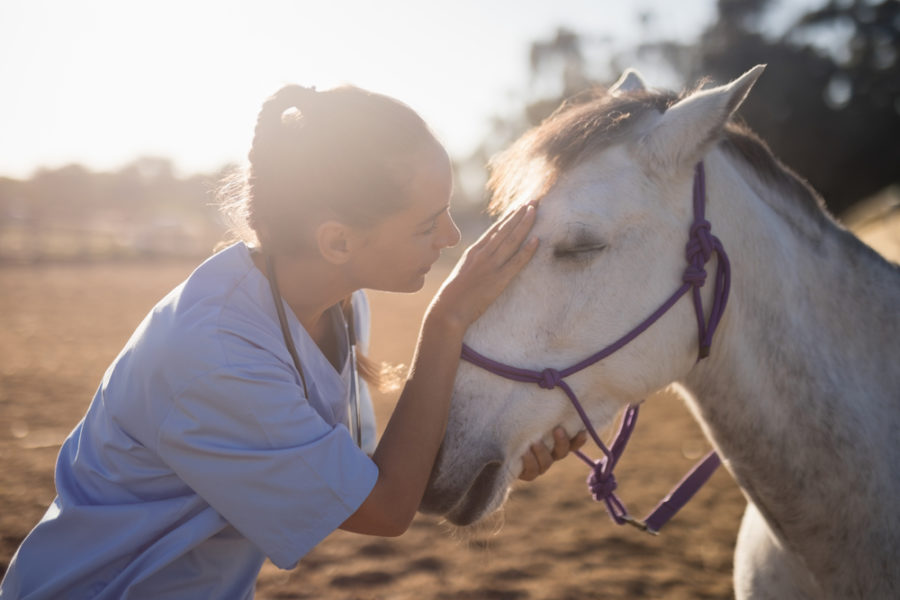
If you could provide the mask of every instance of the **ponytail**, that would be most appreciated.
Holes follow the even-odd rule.
[[[259,113],[254,132],[254,137],[248,157],[251,165],[265,164],[269,161],[285,161],[290,155],[278,150],[286,150],[290,141],[290,130],[301,128],[303,121],[316,93],[315,89],[292,84],[285,86],[265,101]]]
[[[360,377],[380,391],[385,392],[396,390],[401,385],[403,365],[395,365],[371,359],[357,348],[356,365]],[[346,296],[340,304],[345,319],[349,324],[353,319],[352,296]]]

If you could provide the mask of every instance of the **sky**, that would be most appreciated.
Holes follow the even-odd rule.
[[[140,156],[169,156],[180,173],[211,172],[228,163],[245,160],[256,115],[264,99],[286,83],[313,85],[322,90],[346,82],[399,98],[421,113],[453,155],[466,155],[485,136],[490,117],[514,109],[513,99],[528,85],[528,52],[531,41],[551,39],[560,25],[593,36],[611,36],[624,43],[635,42],[642,33],[637,14],[651,8],[657,16],[650,26],[652,33],[687,40],[702,30],[715,15],[714,0],[463,0],[441,1],[409,0],[350,1],[228,0],[0,0],[0,176],[25,178],[42,166],[52,168],[75,162],[94,170],[113,170]]]

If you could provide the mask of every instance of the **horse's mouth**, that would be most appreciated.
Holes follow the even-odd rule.
[[[499,492],[498,487],[503,470],[501,462],[492,462],[485,465],[470,487],[456,505],[446,514],[446,518],[455,525],[466,526],[475,522],[486,514],[496,496]]]
[[[504,471],[502,461],[492,461],[484,465],[469,487],[460,495],[456,494],[451,490],[434,487],[433,483],[429,485],[420,507],[421,512],[441,514],[454,525],[463,526],[471,525],[486,515],[502,491],[500,487],[504,485],[502,478]]]

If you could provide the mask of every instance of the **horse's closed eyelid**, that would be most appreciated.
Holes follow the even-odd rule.
[[[553,256],[556,258],[572,258],[580,256],[585,256],[594,253],[598,253],[607,248],[606,244],[600,243],[593,243],[574,246],[556,246],[553,250]]]
[[[553,246],[553,258],[563,259],[586,258],[607,248],[607,240],[588,224],[579,221],[568,224],[565,237],[558,239]]]

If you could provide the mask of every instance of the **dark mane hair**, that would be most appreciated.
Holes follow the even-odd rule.
[[[690,93],[676,94],[672,92],[645,90],[616,95],[608,93],[606,89],[598,88],[566,101],[539,125],[528,131],[508,149],[494,157],[490,163],[491,174],[488,182],[491,198],[489,209],[492,214],[501,213],[513,203],[524,199],[527,176],[534,177],[537,169],[542,180],[536,190],[529,186],[527,191],[541,195],[549,190],[560,174],[597,152],[624,141],[641,117],[652,112],[662,113]],[[743,161],[761,178],[795,198],[817,222],[827,218],[822,198],[804,181],[779,161],[764,142],[742,123],[733,120],[726,124],[719,146],[731,155]]]
[[[719,146],[728,153],[746,163],[759,177],[773,186],[783,190],[785,194],[796,200],[808,216],[820,223],[831,220],[823,199],[806,181],[776,158],[766,143],[744,124],[735,120],[726,124],[724,137],[720,142]]]

